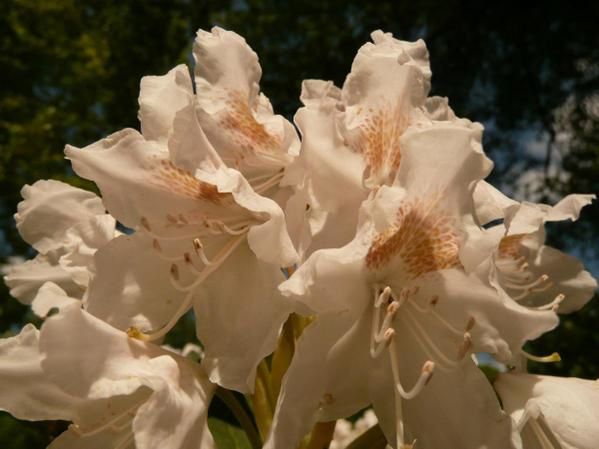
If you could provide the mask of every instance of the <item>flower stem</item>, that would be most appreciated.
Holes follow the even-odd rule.
[[[262,446],[262,441],[254,423],[245,409],[232,392],[228,390],[219,387],[216,391],[217,396],[229,409],[233,414],[245,432],[251,444],[253,449],[260,449]]]
[[[264,377],[260,375],[260,370],[258,370],[258,374],[256,378],[255,387],[255,391],[251,398],[254,415],[258,429],[263,440],[266,439],[272,423],[273,410],[268,397],[267,388]]]

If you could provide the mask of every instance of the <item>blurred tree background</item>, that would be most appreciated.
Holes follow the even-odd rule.
[[[298,105],[301,79],[308,78],[332,79],[340,86],[358,47],[368,40],[370,31],[380,28],[404,40],[424,38],[429,48],[433,73],[432,94],[447,96],[457,114],[485,124],[485,149],[496,165],[491,181],[517,198],[553,203],[567,192],[597,193],[599,186],[599,2],[547,2],[415,1],[306,0],[299,2],[268,0],[145,0],[0,0],[0,165],[0,263],[5,264],[17,256],[28,258],[33,255],[17,234],[12,216],[20,199],[20,187],[41,178],[56,178],[89,188],[93,187],[74,177],[61,152],[66,142],[81,147],[123,127],[137,127],[137,95],[141,76],[163,73],[178,63],[191,63],[191,45],[196,29],[220,25],[244,36],[260,57],[263,70],[262,90],[269,96],[276,110],[291,118]],[[532,371],[592,378],[599,377],[599,361],[595,355],[599,342],[599,306],[595,300],[580,312],[563,318],[561,327],[533,343],[530,350],[540,353],[559,351],[564,361],[558,364],[530,366]],[[551,243],[581,257],[597,278],[599,271],[598,238],[599,204],[585,208],[581,222],[561,224],[550,228]],[[0,413],[0,441],[15,449],[44,447],[61,428],[54,423],[20,423]],[[0,336],[9,336],[33,318],[26,308],[10,297],[4,285],[0,287]]]

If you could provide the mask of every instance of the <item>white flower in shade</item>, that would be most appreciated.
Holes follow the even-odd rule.
[[[31,304],[35,313],[43,317],[53,305],[47,303],[43,306],[38,305],[36,297],[41,286],[47,282],[51,282],[63,289],[72,297],[81,299],[90,280],[93,257],[96,251],[118,235],[115,219],[106,212],[101,199],[93,193],[53,180],[41,180],[31,185],[26,185],[21,192],[23,199],[19,204],[15,219],[18,231],[26,242],[32,245],[38,254],[35,258],[18,265],[12,266],[5,278],[12,296],[27,304]]]
[[[469,448],[482,447],[503,449],[513,447],[511,422],[501,411],[493,391],[468,354],[472,351],[490,352],[505,362],[518,355],[523,343],[556,326],[558,317],[551,311],[535,311],[522,307],[462,268],[460,251],[473,243],[470,237],[480,232],[474,216],[472,195],[475,185],[490,172],[491,164],[481,151],[479,130],[458,123],[434,122],[406,129],[401,139],[402,159],[395,187],[379,187],[362,205],[357,233],[351,243],[341,248],[316,251],[280,288],[284,294],[307,305],[318,317],[305,331],[299,342],[278,402],[272,434],[265,447],[294,447],[313,423],[347,416],[372,403],[388,440],[398,449],[415,438],[420,448],[457,447]]]
[[[276,287],[284,278],[279,268],[296,263],[297,254],[287,233],[284,214],[275,201],[260,195],[277,184],[252,186],[241,173],[225,164],[202,128],[189,74],[185,66],[179,66],[163,77],[144,78],[141,83],[140,114],[143,135],[133,130],[124,130],[82,149],[67,146],[66,153],[78,175],[94,181],[99,186],[105,206],[121,222],[137,232],[115,240],[96,256],[97,271],[86,299],[87,310],[122,330],[131,327],[130,335],[147,340],[159,339],[167,333],[192,305],[196,311],[198,336],[207,350],[203,362],[213,381],[230,388],[246,391],[253,389],[256,364],[274,349],[279,329],[292,309],[290,302],[279,295]],[[239,47],[241,38],[225,34],[227,42],[221,43],[233,53],[217,50],[230,64],[237,50],[255,56],[247,46]]]
[[[213,448],[213,442],[207,426],[208,407],[216,386],[209,381],[200,366],[182,357],[154,345],[130,339],[125,333],[114,328],[88,314],[77,307],[70,307],[48,320],[41,330],[40,349],[43,354],[42,367],[47,377],[73,396],[87,400],[127,398],[128,408],[115,413],[109,421],[94,429],[75,427],[71,431],[84,437],[109,429],[116,425],[117,430],[124,428],[129,430],[131,443],[135,442],[135,448]]]
[[[552,309],[562,313],[569,313],[580,309],[592,298],[597,285],[596,281],[577,259],[549,246],[545,245],[545,223],[566,220],[576,221],[582,208],[593,200],[594,195],[569,195],[554,206],[524,202],[518,203],[510,200],[497,191],[490,194],[484,193],[490,205],[483,212],[487,219],[502,219],[504,222],[488,228],[482,240],[487,240],[477,250],[491,247],[490,255],[479,250],[480,258],[487,257],[479,266],[473,265],[482,278],[487,278],[495,287],[503,289],[513,299],[523,305],[535,309]]]
[[[296,163],[289,169],[298,183],[295,194],[287,206],[289,227],[301,255],[308,255],[316,249],[342,246],[352,239],[357,222],[359,206],[373,188],[394,183],[402,161],[403,144],[401,140],[408,127],[423,126],[436,122],[450,123],[469,128],[475,133],[482,133],[482,125],[456,117],[444,97],[427,97],[431,74],[426,46],[422,40],[407,42],[394,39],[390,33],[372,32],[373,43],[366,43],[358,52],[342,89],[336,88],[331,81],[307,80],[303,82],[301,99],[304,105],[294,117],[302,135],[302,151]]]
[[[55,449],[96,448],[106,449],[193,448],[214,448],[212,438],[207,428],[207,411],[215,386],[209,382],[199,365],[154,345],[132,340],[125,334],[92,317],[75,305],[48,319],[40,333],[31,325],[27,325],[18,336],[0,340],[0,408],[23,420],[65,420],[74,423],[48,447]]]
[[[258,88],[262,72],[256,53],[250,48],[242,37],[233,32],[214,27],[210,33],[199,29],[192,52],[196,63],[194,68],[198,118],[203,130],[226,164],[241,171],[257,192],[264,192],[277,185],[283,176],[283,171],[299,153],[299,140],[294,126],[280,115],[275,115],[268,99]]]
[[[520,373],[507,373],[499,375],[494,385],[502,401],[504,408],[513,418],[520,433],[524,449],[595,449],[599,441],[599,381],[536,375]]]
[[[303,177],[302,187],[296,195],[296,202],[308,204],[308,209],[294,206],[307,217],[301,218],[312,230],[302,237],[309,240],[310,234],[319,234],[313,247],[337,247],[350,241],[357,222],[357,210],[372,188],[393,182],[401,161],[400,138],[409,125],[418,119],[424,112],[418,109],[424,105],[430,85],[430,71],[426,46],[422,40],[413,43],[396,40],[391,34],[375,31],[372,35],[374,43],[366,43],[358,52],[342,89],[337,88],[330,81],[308,80],[303,82],[301,99],[305,106],[296,113],[295,120],[302,134],[302,148],[300,157],[294,167],[296,179]],[[299,248],[307,248],[309,244],[298,234]],[[316,230],[310,222],[316,220],[322,222]]]

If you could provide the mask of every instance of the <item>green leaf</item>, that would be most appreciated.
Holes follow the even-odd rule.
[[[253,449],[244,431],[240,428],[232,425],[226,422],[216,418],[209,418],[207,423],[212,434],[218,449]]]

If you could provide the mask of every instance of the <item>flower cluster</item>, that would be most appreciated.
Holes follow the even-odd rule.
[[[445,98],[428,96],[431,74],[425,42],[404,42],[378,30],[359,50],[342,88],[321,80],[304,80],[295,126],[275,112],[259,86],[261,71],[257,56],[239,35],[216,27],[211,32],[199,31],[193,47],[194,77],[183,64],[162,75],[142,78],[139,100],[140,130],[124,129],[84,148],[65,147],[75,173],[96,184],[102,196],[47,179],[24,187],[16,218],[18,231],[38,253],[35,259],[13,267],[5,278],[14,296],[44,320],[40,331],[28,324],[17,336],[0,340],[0,409],[26,420],[61,419],[72,423],[51,448],[183,449],[216,447],[208,422],[208,409],[215,393],[231,408],[255,448],[276,449],[343,447],[352,428],[344,420],[332,444],[334,423],[371,407],[366,426],[351,446],[432,449],[596,448],[599,443],[599,384],[586,380],[543,377],[526,373],[526,360],[555,361],[557,354],[539,358],[524,351],[522,345],[559,325],[558,314],[577,311],[592,297],[597,283],[576,259],[544,244],[546,222],[577,219],[581,208],[592,201],[593,195],[569,195],[554,206],[513,201],[484,181],[493,165],[481,149],[482,125],[456,116]],[[201,348],[177,350],[162,345],[165,337],[192,308]],[[478,366],[477,353],[486,353],[509,368],[492,386]],[[253,417],[230,390],[248,395]]]

